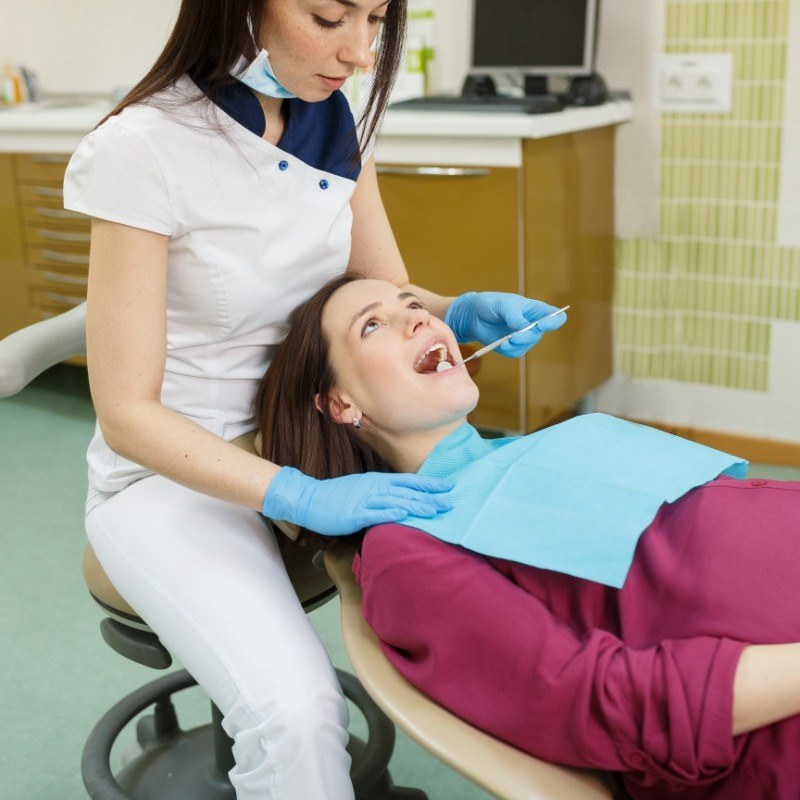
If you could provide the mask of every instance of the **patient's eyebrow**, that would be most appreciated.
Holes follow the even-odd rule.
[[[354,314],[348,327],[348,331],[352,327],[358,319],[376,308],[380,307],[383,303],[379,300],[370,303]],[[413,293],[409,292],[402,292],[396,297],[399,302],[411,298],[418,300],[421,304],[422,301]]]
[[[382,305],[382,301],[376,301],[366,305],[359,311],[354,314],[348,327],[348,331],[352,327],[359,318],[369,312]]]

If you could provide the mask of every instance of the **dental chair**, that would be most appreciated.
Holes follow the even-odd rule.
[[[353,757],[352,778],[358,800],[427,800],[423,791],[393,786],[387,767],[396,740],[393,721],[426,750],[499,800],[623,800],[627,795],[605,775],[559,766],[538,760],[483,733],[441,708],[405,681],[384,656],[377,639],[361,615],[361,592],[350,571],[355,547],[341,541],[323,553],[309,549],[282,547],[286,570],[306,611],[319,607],[338,592],[341,599],[341,622],[346,651],[358,677],[336,670],[345,695],[364,715],[369,733],[365,743],[352,736],[348,749]],[[235,795],[226,774],[233,766],[232,743],[222,728],[220,712],[211,704],[211,723],[188,731],[182,731],[170,696],[197,683],[184,669],[159,678],[120,700],[100,719],[86,742],[81,763],[84,783],[92,800],[234,800]],[[47,368],[85,351],[85,306],[81,305],[59,316],[23,329],[0,341],[0,398],[16,394]],[[172,657],[144,621],[114,589],[89,546],[82,567],[90,594],[108,615],[100,624],[102,638],[119,654],[157,670],[171,667]],[[123,728],[137,716],[138,751],[115,776],[110,765],[111,748]]]
[[[324,563],[338,590],[341,602],[341,623],[345,649],[356,674],[369,694],[383,711],[411,738],[446,764],[494,797],[506,800],[625,800],[627,793],[611,776],[562,766],[539,760],[480,731],[449,712],[421,693],[401,676],[383,654],[378,640],[361,613],[362,593],[352,574],[352,563],[355,553],[355,545],[342,541],[325,550]]]

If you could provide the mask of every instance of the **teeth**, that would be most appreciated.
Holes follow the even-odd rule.
[[[439,362],[441,363],[446,361],[448,354],[447,347],[442,343],[437,343],[428,348],[417,361],[415,364],[415,368],[419,366],[429,354],[437,350],[439,351]]]

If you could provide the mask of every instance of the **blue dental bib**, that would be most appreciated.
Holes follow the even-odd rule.
[[[502,558],[587,579],[618,588],[624,584],[638,539],[655,517],[662,504],[674,502],[690,490],[724,474],[743,479],[749,463],[735,457],[652,428],[601,414],[587,414],[524,437],[489,440],[482,438],[472,426],[464,424],[442,440],[424,462],[418,474],[451,479],[455,485],[452,495],[455,508],[431,520],[410,516],[402,522],[435,537],[485,555]]]

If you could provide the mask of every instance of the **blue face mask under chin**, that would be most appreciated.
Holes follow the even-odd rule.
[[[280,84],[273,71],[266,50],[262,49],[257,56],[237,78],[252,89],[266,96],[282,99],[288,99],[297,97]]]

